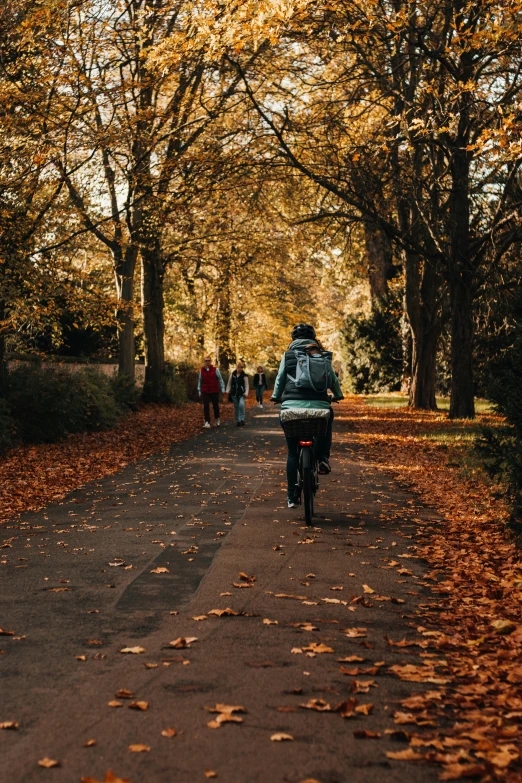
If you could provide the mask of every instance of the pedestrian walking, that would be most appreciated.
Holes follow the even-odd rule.
[[[257,366],[257,372],[254,374],[253,383],[256,395],[256,400],[259,408],[263,408],[263,396],[264,392],[267,388],[267,383],[265,374],[261,365]]]
[[[210,403],[212,403],[216,427],[220,425],[219,393],[225,391],[225,385],[219,369],[212,364],[212,360],[210,356],[204,357],[204,365],[199,372],[198,381],[198,393],[203,402],[204,408],[204,428],[210,428]]]
[[[244,371],[244,366],[242,362],[238,362],[235,371],[232,372],[229,377],[226,390],[229,395],[229,401],[233,402],[234,406],[236,423],[237,427],[245,426],[245,402],[249,392],[249,381],[247,376]]]

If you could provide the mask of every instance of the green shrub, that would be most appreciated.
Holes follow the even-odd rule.
[[[374,312],[367,316],[359,314],[351,315],[346,318],[342,334],[344,339],[344,350],[346,361],[346,367],[352,391],[356,393],[380,393],[400,390],[403,364],[401,328],[401,308],[399,299],[392,295],[382,309]]]
[[[62,368],[19,365],[9,373],[8,390],[8,400],[12,415],[16,422],[17,433],[24,442],[51,442],[61,439],[69,433],[107,429],[116,425],[121,414],[121,409],[113,394],[110,380],[99,372],[89,369],[78,372],[71,372]]]
[[[110,382],[112,390],[112,393],[118,405],[124,408],[126,407],[132,410],[136,409],[139,396],[139,392],[134,381],[129,376],[116,374],[112,377]]]
[[[487,387],[488,398],[493,402],[495,411],[507,418],[505,424],[495,428],[485,428],[478,446],[489,474],[505,484],[509,498],[512,502],[511,525],[518,533],[522,534],[522,356],[522,295],[513,303],[512,318],[513,327],[509,347],[490,367],[490,380]]]
[[[2,453],[14,445],[14,424],[8,403],[4,398],[0,398],[0,453]]]

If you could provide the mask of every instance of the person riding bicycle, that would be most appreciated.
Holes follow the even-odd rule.
[[[320,352],[324,350],[316,337],[315,329],[311,325],[302,323],[294,327],[291,334],[292,340],[288,349],[282,357],[271,400],[276,403],[282,402],[282,410],[290,408],[301,408],[330,409],[330,416],[326,435],[317,438],[316,446],[319,465],[319,472],[325,474],[330,473],[331,469],[329,460],[332,441],[332,428],[334,416],[330,401],[344,399],[337,375],[331,370],[327,384],[333,395],[333,399],[326,390],[318,392],[311,388],[300,388],[296,382],[297,357],[295,351]],[[294,437],[286,437],[288,453],[287,466],[288,508],[293,508],[297,506],[295,491],[299,448],[298,439]]]

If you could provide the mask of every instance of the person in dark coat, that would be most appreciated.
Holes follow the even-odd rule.
[[[265,374],[261,365],[257,367],[257,371],[254,375],[253,380],[253,384],[256,394],[256,400],[258,404],[258,407],[263,408],[263,396],[264,392],[267,388],[267,383]]]

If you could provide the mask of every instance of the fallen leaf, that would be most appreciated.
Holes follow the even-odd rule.
[[[440,780],[456,780],[466,778],[470,778],[482,776],[486,773],[486,768],[484,765],[476,764],[462,764],[457,763],[444,766],[444,772],[439,777]]]
[[[391,752],[386,752],[387,757],[393,760],[419,760],[423,758],[423,755],[414,751],[410,748],[401,751]]]
[[[332,653],[335,651],[332,648],[322,643],[316,643],[312,642],[306,647],[302,648],[304,652],[312,652],[317,654]]]
[[[209,779],[218,777],[217,773],[213,770],[205,770],[204,774],[206,778],[210,778]]]
[[[99,781],[91,777],[81,777],[81,783],[132,783],[128,778],[123,779],[117,776],[110,770],[105,775],[104,781]]]
[[[279,621],[275,620],[271,620],[267,618],[264,618],[263,620],[263,624],[268,625],[277,625]]]
[[[376,591],[364,583],[362,586],[365,594],[371,594],[376,593],[374,592]]]
[[[209,611],[207,615],[214,615],[219,617],[226,616],[237,616],[240,614],[234,610],[230,608],[226,608],[224,609],[214,609]]]
[[[293,736],[287,733],[276,733],[270,736],[271,741],[275,741],[279,742],[286,741],[291,741],[295,740]]]
[[[357,699],[353,698],[344,701],[334,707],[334,711],[338,712],[343,718],[348,718],[356,716],[355,709],[357,705]]]
[[[19,727],[19,723],[16,721],[3,721],[5,722],[0,722],[0,729],[3,730],[17,730]]]
[[[113,708],[123,707],[123,703],[119,701],[115,700],[112,700],[108,702],[108,706],[112,707]]]
[[[56,760],[49,758],[46,757],[38,761],[38,765],[45,768],[51,768],[58,767],[60,766],[60,762]]]
[[[185,649],[190,647],[192,643],[196,641],[198,637],[178,637],[178,638],[170,642],[170,646],[176,649]]]
[[[148,702],[144,701],[133,701],[129,703],[128,707],[131,709],[139,710],[140,711],[144,711],[148,710],[148,706],[149,706]]]
[[[120,650],[120,653],[129,654],[140,654],[145,652],[146,650],[145,648],[138,646],[134,646],[136,647],[125,647]]]
[[[161,735],[164,737],[168,737],[168,738],[176,736],[177,732],[175,728],[168,728],[161,731]]]
[[[128,699],[133,698],[135,694],[131,691],[123,688],[118,690],[115,694],[115,698],[118,699]]]
[[[200,615],[202,616],[193,616],[191,619],[195,621],[203,621],[208,619],[209,618],[205,615]]]
[[[323,712],[332,711],[331,705],[322,699],[312,699],[307,702],[298,706],[305,709],[313,710],[319,712]]]
[[[491,625],[498,634],[510,634],[517,629],[517,624],[509,620],[505,620],[499,619],[491,622]]]
[[[150,752],[151,748],[150,746],[143,744],[133,744],[128,747],[129,751],[134,753],[145,752]]]
[[[370,715],[374,708],[374,704],[370,703],[365,703],[367,704],[363,704],[356,706],[355,711],[358,713],[366,715]]]
[[[156,568],[150,571],[150,573],[156,574],[169,573],[169,569],[165,567],[156,567]]]
[[[92,747],[96,745],[96,739],[89,739],[84,743],[83,747]]]

